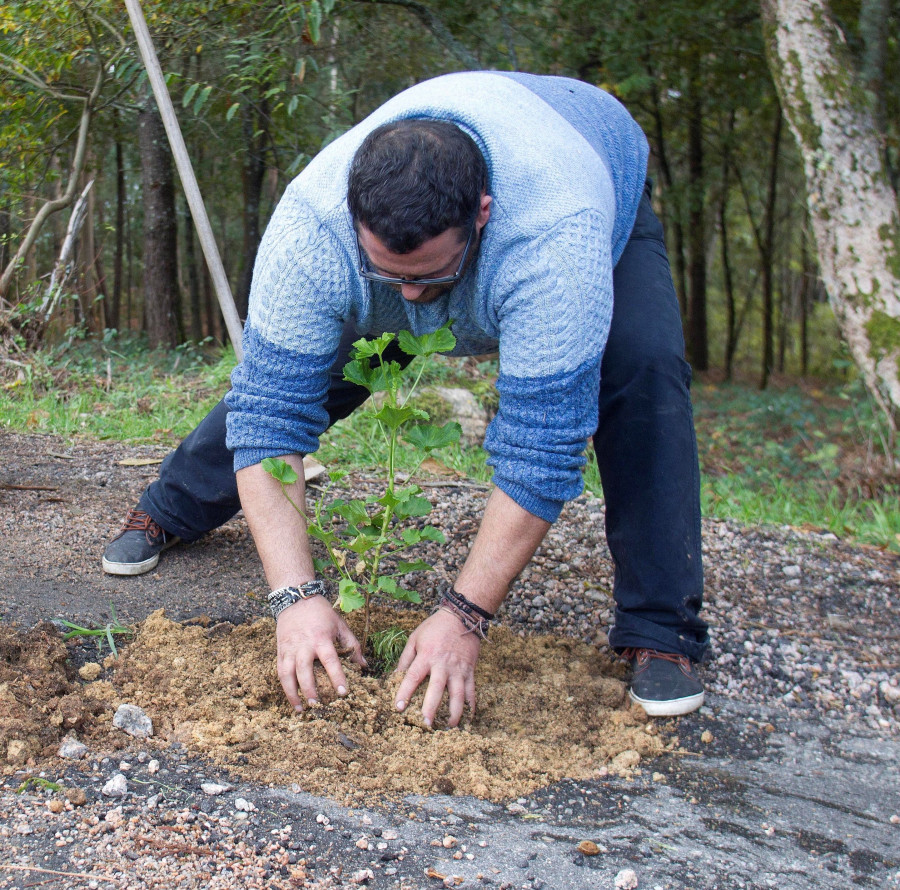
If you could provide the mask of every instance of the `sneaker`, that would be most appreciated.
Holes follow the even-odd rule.
[[[128,512],[123,528],[107,547],[102,560],[103,571],[117,575],[137,575],[145,573],[156,567],[161,552],[177,543],[181,539],[166,532],[144,511],[133,509]]]
[[[686,656],[643,648],[626,649],[621,655],[630,662],[633,672],[633,677],[629,694],[632,701],[640,705],[649,716],[675,716],[687,714],[697,709],[703,704],[705,696],[703,687],[696,675],[694,666]]]

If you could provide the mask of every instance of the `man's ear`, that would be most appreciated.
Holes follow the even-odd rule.
[[[480,200],[480,207],[475,222],[476,229],[480,231],[488,221],[490,217],[490,211],[492,200],[490,195],[483,193]]]

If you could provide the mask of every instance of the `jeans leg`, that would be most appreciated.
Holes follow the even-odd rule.
[[[681,653],[699,662],[708,648],[707,624],[699,618],[703,586],[701,556],[698,454],[689,391],[691,371],[686,361],[679,309],[659,224],[645,195],[632,235],[614,272],[614,307],[610,333],[601,368],[598,429],[593,438],[606,504],[606,535],[615,566],[614,593],[617,608],[609,642],[613,648],[642,647]]]
[[[229,520],[241,509],[233,463],[233,455],[226,445],[226,420],[228,408],[222,400],[162,463],[159,478],[146,489],[139,501],[138,508],[145,511],[166,531],[187,541],[192,541]],[[361,335],[349,323],[344,330],[336,359],[330,371],[330,385],[325,407],[329,415],[329,426],[346,417],[368,397],[368,390],[343,380],[343,370],[353,343]],[[392,342],[385,352],[386,359],[398,361],[404,367],[411,359]]]

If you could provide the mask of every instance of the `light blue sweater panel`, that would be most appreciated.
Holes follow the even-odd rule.
[[[648,146],[642,131],[619,102],[597,88],[571,79],[495,72],[468,72],[441,76],[403,91],[322,151],[289,186],[275,210],[258,251],[243,342],[244,360],[234,371],[229,395],[228,440],[238,470],[270,456],[314,452],[328,421],[324,408],[329,376],[345,321],[353,321],[366,336],[407,329],[418,335],[453,320],[457,356],[500,351],[499,408],[484,440],[496,485],[532,514],[554,522],[565,502],[581,493],[585,443],[596,428],[601,360],[612,314],[612,271],[626,245],[645,183]],[[347,176],[353,155],[366,135],[382,123],[410,117],[452,120],[474,139],[487,161],[493,201],[476,260],[454,288],[426,306],[407,302],[392,288],[363,281],[358,274],[355,239],[346,201]]]

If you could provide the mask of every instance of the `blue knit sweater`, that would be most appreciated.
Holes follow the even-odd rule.
[[[227,437],[238,470],[270,456],[314,452],[328,421],[323,403],[343,324],[350,319],[367,335],[407,329],[417,334],[435,329],[452,317],[457,356],[500,350],[499,409],[485,438],[496,485],[530,513],[553,522],[566,501],[581,493],[585,442],[596,429],[600,364],[612,314],[612,271],[627,241],[645,182],[648,147],[641,129],[614,98],[577,80],[473,71],[442,76],[407,89],[323,150],[288,187],[268,226],[257,256],[244,339],[244,360],[233,372]],[[487,159],[493,200],[476,261],[456,286],[431,304],[411,304],[389,287],[364,282],[357,274],[355,240],[345,198],[350,161],[364,137],[378,125],[398,118],[450,119],[471,135]]]

